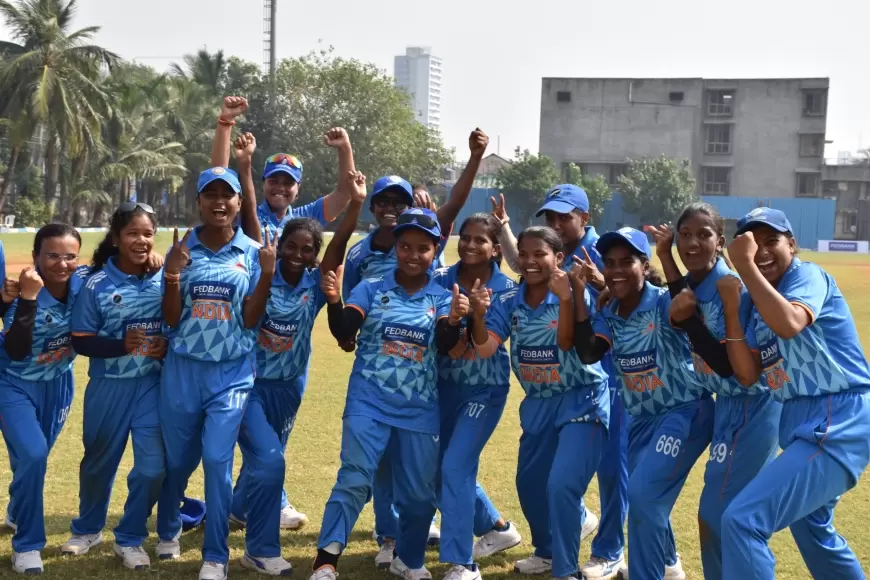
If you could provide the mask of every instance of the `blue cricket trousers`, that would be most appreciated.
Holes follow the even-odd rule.
[[[661,415],[648,417],[640,416],[632,418],[629,434],[628,449],[629,474],[628,489],[629,510],[628,514],[629,576],[646,580],[663,580],[666,565],[676,564],[676,548],[669,516],[690,471],[711,441],[714,415],[714,400],[709,396],[704,396],[700,400],[680,405]]]
[[[254,368],[252,360],[247,357],[221,362],[206,362],[180,356],[170,350],[163,366],[160,402],[160,414],[167,461],[166,510],[158,510],[158,531],[168,535],[163,540],[170,540],[181,531],[180,507],[188,479],[202,459],[205,480],[205,500],[208,507],[202,553],[204,560],[226,565],[229,555],[227,541],[229,530],[229,517],[232,498],[232,469],[235,446],[248,397],[254,382]]]
[[[482,534],[490,531],[500,517],[497,511],[476,481],[482,451],[495,429],[502,415],[506,403],[508,387],[484,387],[472,388],[441,383],[439,387],[439,399],[441,415],[441,462],[439,496],[438,506],[441,512],[440,562],[467,565],[473,564],[472,550],[475,532]]]
[[[140,546],[147,537],[147,520],[160,495],[165,473],[165,458],[159,413],[160,374],[155,374],[144,377],[127,379],[92,378],[85,391],[83,436],[84,454],[80,467],[79,517],[71,522],[71,533],[79,535],[100,533],[105,526],[108,507],[117,470],[127,445],[128,436],[132,435],[134,465],[127,478],[128,496],[124,509],[124,514],[114,532],[116,544],[125,547]]]
[[[290,381],[283,381],[260,379],[255,380],[254,389],[258,394],[266,418],[266,422],[277,435],[281,443],[282,455],[286,450],[286,446],[297,416],[308,374],[304,376]],[[243,521],[247,521],[249,506],[248,486],[250,481],[248,463],[243,451],[243,460],[240,472],[233,493],[232,514],[237,518]],[[289,504],[286,492],[282,489],[280,506],[281,510]],[[259,439],[268,446],[272,445],[271,436],[267,433],[262,435],[270,440]],[[245,429],[245,421],[241,429]],[[280,515],[278,519],[280,526]]]
[[[438,436],[401,429],[364,416],[352,415],[343,418],[341,463],[336,482],[326,505],[318,545],[320,550],[334,541],[345,547],[360,513],[371,494],[375,473],[382,458],[386,456],[392,465],[394,500],[399,515],[396,552],[404,564],[413,569],[423,567],[430,523],[435,512],[435,486],[438,468],[439,446]]]
[[[776,532],[788,526],[812,577],[817,579],[858,580],[866,577],[855,555],[833,526],[833,512],[841,494],[854,487],[870,460],[870,391],[866,389],[854,390],[832,395],[792,399],[783,403],[779,435],[783,452],[765,467],[733,500],[723,515],[722,530],[723,576],[742,580],[775,579],[775,559],[768,546],[768,540]]]
[[[701,495],[699,509],[699,528],[701,552],[705,580],[723,580],[721,540],[722,536],[721,523],[723,513],[734,498],[758,473],[764,466],[775,458],[779,448],[778,434],[782,405],[767,392],[759,395],[730,397],[718,395],[716,401],[712,442],[704,476],[705,484]]]
[[[601,508],[601,514],[598,531],[592,543],[591,555],[611,561],[617,560],[622,556],[625,545],[625,535],[624,528],[628,510],[627,490],[628,486],[628,471],[627,448],[629,417],[625,410],[619,390],[619,379],[611,375],[609,379],[611,402],[608,434],[609,438],[602,455],[597,474]]]
[[[13,477],[9,489],[10,500],[8,508],[8,516],[18,527],[12,539],[13,550],[18,553],[41,550],[46,543],[44,516],[43,494],[48,455],[64,425],[73,399],[73,372],[69,371],[50,381],[28,382],[0,372],[0,425],[7,447]]]
[[[522,434],[520,439],[516,480],[517,491],[523,513],[529,524],[536,556],[552,560],[552,577],[565,577],[577,575],[581,529],[586,515],[583,497],[598,467],[607,436],[607,427],[599,422],[573,422],[578,416],[576,409],[589,406],[581,401],[589,399],[589,389],[581,389],[548,398],[524,398],[520,408]]]
[[[261,558],[277,557],[281,555],[280,540],[280,513],[285,472],[284,450],[301,401],[301,396],[293,381],[256,381],[249,399],[238,440],[243,456],[243,462],[237,485],[233,495],[233,513],[244,513],[247,520],[246,531],[246,550],[250,556]]]

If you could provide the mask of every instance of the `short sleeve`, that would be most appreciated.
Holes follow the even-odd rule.
[[[260,279],[262,271],[259,261],[259,253],[257,249],[251,249],[249,260],[250,265],[249,280],[248,288],[245,296],[249,297],[253,295],[256,287]]]
[[[354,308],[360,312],[365,317],[372,305],[378,282],[368,281],[363,281],[354,288],[346,302],[346,306]]]
[[[71,333],[75,336],[92,336],[97,334],[102,325],[102,313],[97,304],[97,298],[95,290],[89,285],[86,284],[81,290],[74,304],[70,320],[70,327]]]
[[[440,297],[437,303],[436,317],[436,321],[442,318],[449,316],[452,305],[452,301],[453,297],[452,293],[446,293]]]
[[[499,294],[496,299],[492,302],[486,316],[486,324],[488,332],[496,336],[501,342],[505,342],[509,337],[511,328],[510,319],[514,296],[516,295],[516,290]]]
[[[610,344],[612,345],[612,333],[609,325],[605,317],[601,312],[591,318],[591,321],[594,334],[606,340]]]
[[[337,217],[335,216],[327,217],[325,213],[325,197],[321,197],[316,200],[315,201],[294,209],[294,217],[308,218],[317,221],[322,225],[325,225]]]
[[[671,326],[670,308],[672,300],[669,292],[666,288],[661,293],[656,304],[657,312],[659,320],[659,324],[665,327]]]
[[[349,301],[353,290],[359,285],[360,281],[359,264],[355,259],[348,257],[345,261],[343,273],[342,286],[342,294],[343,298],[346,302]]]
[[[788,302],[803,307],[809,313],[812,322],[818,317],[829,293],[828,281],[824,271],[815,264],[807,263],[802,263],[785,276],[778,290]]]

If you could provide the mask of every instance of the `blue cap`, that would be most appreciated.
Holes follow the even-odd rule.
[[[180,510],[180,516],[182,523],[182,531],[188,531],[200,526],[203,522],[206,516],[206,505],[203,501],[187,497],[184,497]]]
[[[581,188],[572,184],[562,184],[555,186],[548,191],[545,197],[545,201],[536,214],[536,218],[547,211],[551,211],[562,214],[567,214],[577,210],[584,212],[589,212],[589,201],[586,192]]]
[[[303,167],[301,162],[295,156],[283,153],[278,153],[271,156],[266,160],[263,175],[264,180],[277,173],[285,173],[291,176],[299,184],[302,179]]]
[[[759,225],[765,225],[770,227],[781,233],[793,233],[792,227],[786,216],[782,211],[768,207],[760,207],[753,210],[749,213],[738,220],[736,225],[737,229],[735,236],[746,232]]]
[[[599,253],[603,256],[614,246],[622,244],[627,244],[634,250],[644,256],[650,261],[652,258],[652,251],[646,234],[643,232],[630,227],[624,227],[616,231],[607,232],[598,239],[595,246]]]
[[[437,215],[429,209],[421,208],[412,208],[403,212],[397,219],[397,225],[393,228],[392,233],[397,237],[404,231],[410,229],[418,229],[428,234],[437,239],[441,240],[441,230]]]
[[[197,185],[197,194],[201,193],[207,185],[217,180],[221,180],[228,184],[233,191],[238,194],[242,191],[241,185],[238,176],[234,170],[222,167],[213,167],[200,173]]]
[[[406,180],[398,176],[392,175],[379,178],[374,184],[370,198],[386,191],[395,191],[404,195],[409,206],[413,206],[414,201],[413,196],[413,189],[410,183]]]

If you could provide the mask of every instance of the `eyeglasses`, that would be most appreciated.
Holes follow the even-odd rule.
[[[404,213],[398,217],[396,227],[403,225],[413,224],[428,230],[440,229],[439,222],[428,215],[420,213]]]
[[[78,262],[79,256],[75,254],[59,254],[50,252],[43,255],[49,260],[53,261]]]
[[[288,165],[295,168],[302,169],[302,164],[295,156],[282,153],[278,153],[271,156],[265,161],[267,165],[271,164]]]
[[[134,202],[130,201],[121,204],[117,209],[115,213],[119,214],[132,212],[137,209],[140,209],[149,214],[155,214],[153,207],[148,204],[139,202]]]
[[[375,197],[372,202],[374,206],[383,209],[389,208],[391,207],[402,212],[410,207],[405,201],[401,200],[393,199],[389,198]]]

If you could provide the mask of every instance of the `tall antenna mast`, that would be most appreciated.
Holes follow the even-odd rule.
[[[263,5],[264,9],[263,14],[263,71],[269,73],[273,88],[276,80],[276,69],[277,65],[276,50],[277,0],[263,0]]]

